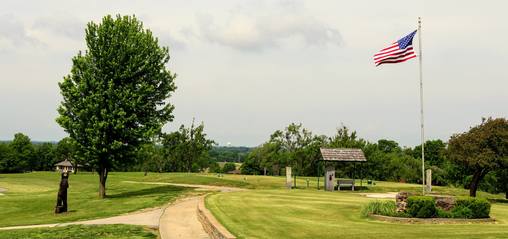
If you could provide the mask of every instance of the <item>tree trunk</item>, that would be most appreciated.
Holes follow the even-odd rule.
[[[508,199],[508,188],[506,189],[505,190],[505,199]]]
[[[476,170],[473,176],[470,186],[470,196],[472,197],[476,197],[476,192],[479,185],[479,183],[481,180],[485,175],[484,169],[480,170]]]
[[[187,168],[189,174],[190,172],[191,174],[192,168],[192,161],[189,157],[188,162]]]
[[[104,198],[106,197],[106,182],[108,174],[108,172],[107,168],[101,167],[99,171],[99,176],[100,180],[99,187],[99,198],[103,199]]]
[[[77,161],[74,161],[74,170],[73,174],[77,174],[78,169],[78,165]]]

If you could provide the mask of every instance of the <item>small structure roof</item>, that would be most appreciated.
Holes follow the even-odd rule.
[[[60,166],[73,167],[72,163],[66,159],[65,160],[60,162],[54,165],[56,166]]]
[[[324,161],[331,161],[352,162],[365,162],[367,161],[363,152],[361,149],[347,148],[320,148],[321,154]]]

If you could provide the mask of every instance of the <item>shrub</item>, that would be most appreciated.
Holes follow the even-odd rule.
[[[224,173],[227,173],[236,169],[236,168],[235,164],[231,162],[226,162],[228,163],[225,163],[222,169],[223,174]]]
[[[221,173],[221,169],[219,164],[216,162],[211,162],[213,163],[210,163],[209,167],[209,171],[207,172],[212,173]]]
[[[436,210],[435,201],[433,197],[425,196],[413,196],[408,198],[407,210],[408,214],[412,216],[412,217],[421,218],[427,218],[434,217],[436,214]]]
[[[451,210],[451,214],[453,218],[465,218],[470,219],[468,218],[473,218],[473,213],[471,209],[465,206],[456,206]]]
[[[462,218],[488,218],[489,216],[491,204],[485,199],[483,198],[476,198],[466,197],[464,198],[457,198],[455,206],[452,210],[452,214],[455,210],[457,214],[458,215],[456,216],[461,215]],[[464,208],[470,209],[468,210],[471,211],[470,215],[464,213],[468,211]],[[462,210],[461,214],[458,212]],[[466,216],[471,216],[469,217],[464,217]]]
[[[396,212],[396,205],[394,201],[379,201],[375,200],[377,201],[372,201],[370,202],[362,208],[361,215],[366,218],[369,214],[373,214],[389,216],[399,216]]]
[[[440,208],[436,208],[436,217],[439,218],[453,218],[454,216],[450,211],[446,211]]]

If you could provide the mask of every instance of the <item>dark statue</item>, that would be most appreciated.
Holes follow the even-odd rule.
[[[69,186],[68,179],[69,176],[67,172],[64,172],[63,174],[62,172],[60,186],[57,197],[57,203],[55,209],[55,213],[60,213],[67,212],[67,190]]]

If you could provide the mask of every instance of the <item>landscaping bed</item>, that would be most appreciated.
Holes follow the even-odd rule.
[[[374,218],[386,221],[402,222],[415,223],[413,222],[428,223],[451,223],[478,222],[489,222],[496,221],[489,216],[491,206],[490,202],[482,198],[460,197],[456,198],[450,197],[440,197],[436,198],[431,196],[412,196],[408,197],[406,193],[400,193],[396,196],[397,202],[391,201],[371,201],[362,208],[362,216]]]

